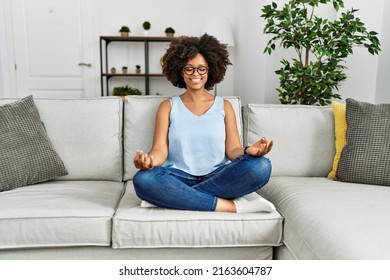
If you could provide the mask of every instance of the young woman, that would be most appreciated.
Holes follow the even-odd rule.
[[[199,211],[246,212],[270,211],[274,209],[273,205],[256,194],[251,194],[267,183],[271,173],[271,162],[264,157],[272,148],[273,142],[263,138],[250,146],[243,148],[240,142],[234,110],[229,102],[206,92],[223,80],[227,67],[230,63],[226,46],[213,37],[206,34],[199,38],[185,36],[174,39],[162,59],[163,72],[173,85],[185,89],[184,93],[162,102],[158,108],[152,148],[147,154],[137,150],[134,160],[135,166],[140,169],[136,174],[133,180],[136,193],[143,201],[145,207],[153,205],[168,208]]]

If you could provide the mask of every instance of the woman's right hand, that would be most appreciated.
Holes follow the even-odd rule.
[[[136,168],[143,170],[150,170],[154,168],[154,162],[153,155],[149,156],[148,154],[144,154],[142,151],[138,150],[137,151],[133,161]]]
[[[261,138],[261,139],[252,145],[247,148],[247,154],[254,156],[260,157],[265,155],[271,151],[273,145],[273,141],[271,140],[269,140],[264,137]]]

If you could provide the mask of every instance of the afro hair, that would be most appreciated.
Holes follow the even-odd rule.
[[[206,90],[209,90],[213,88],[215,84],[220,83],[224,78],[228,65],[232,65],[229,59],[229,54],[227,50],[227,45],[220,43],[215,37],[205,34],[200,37],[181,36],[172,40],[170,45],[166,52],[161,59],[163,73],[166,77],[175,87],[184,88],[186,87],[185,81],[181,74],[182,70],[189,60],[193,59],[197,54],[201,54],[207,61],[209,69],[209,73],[207,81],[205,85]]]

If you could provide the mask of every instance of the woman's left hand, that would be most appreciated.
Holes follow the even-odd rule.
[[[263,137],[261,139],[247,148],[246,152],[248,155],[260,157],[265,155],[271,151],[273,145],[273,141],[271,140],[265,139],[267,138]]]

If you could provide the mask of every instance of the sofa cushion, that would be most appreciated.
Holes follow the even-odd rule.
[[[376,105],[364,102],[360,102],[349,98],[346,101],[346,117],[347,125],[346,144],[342,151],[336,174],[336,179],[341,181],[348,182],[383,185],[390,186],[390,104],[378,104]]]
[[[245,145],[254,143],[264,136],[275,141],[272,151],[266,156],[271,160],[273,168],[272,176],[321,176],[326,177],[332,168],[333,159],[335,154],[334,121],[331,107],[308,106],[302,105],[272,105],[248,104],[243,107],[244,141]]]
[[[161,102],[168,97],[154,96],[126,96],[124,114],[124,180],[126,181],[132,179],[137,170],[134,166],[133,161],[134,156],[137,150],[149,151],[152,144],[155,122],[156,112]],[[239,97],[222,97],[230,102],[231,102],[236,114],[237,124],[241,139],[242,124],[241,119],[241,105]]]
[[[123,194],[124,184],[120,182],[90,181],[51,181],[44,183],[20,188],[0,193],[0,203],[1,207],[0,216],[0,249],[70,246],[111,246],[111,219],[115,211],[118,201]]]
[[[123,105],[119,97],[109,97],[107,98],[79,99],[34,99],[43,123],[54,148],[62,159],[69,174],[61,178],[61,180],[103,180],[122,181],[123,166],[122,163],[122,127]],[[0,105],[7,103],[14,102],[16,99],[0,99]]]
[[[346,143],[346,132],[347,128],[346,117],[346,104],[344,104],[333,101],[331,105],[333,110],[335,125],[335,146],[336,150],[334,158],[332,170],[331,171],[328,175],[328,179],[335,179],[337,169],[340,157],[342,150]]]
[[[267,185],[260,190],[261,194],[273,203],[284,218],[284,243],[294,257],[298,259],[322,259],[327,260],[334,259],[338,260],[351,259],[390,259],[390,219],[386,219],[386,213],[390,213],[390,188],[379,186],[360,184],[345,183],[322,178],[272,177]]]
[[[66,169],[61,159],[53,147],[51,142],[47,135],[44,125],[41,121],[40,117],[32,96],[29,96],[21,100],[0,106],[0,191],[10,190],[19,187],[38,183],[50,180],[58,176],[63,176],[68,174]]]
[[[140,208],[140,200],[136,195],[133,186],[132,181],[128,181],[125,195],[121,201],[113,220],[113,248],[143,248],[174,247],[235,247],[258,246],[276,246],[281,244],[283,218],[276,211],[269,213],[255,213],[243,214],[187,211],[159,208]]]

